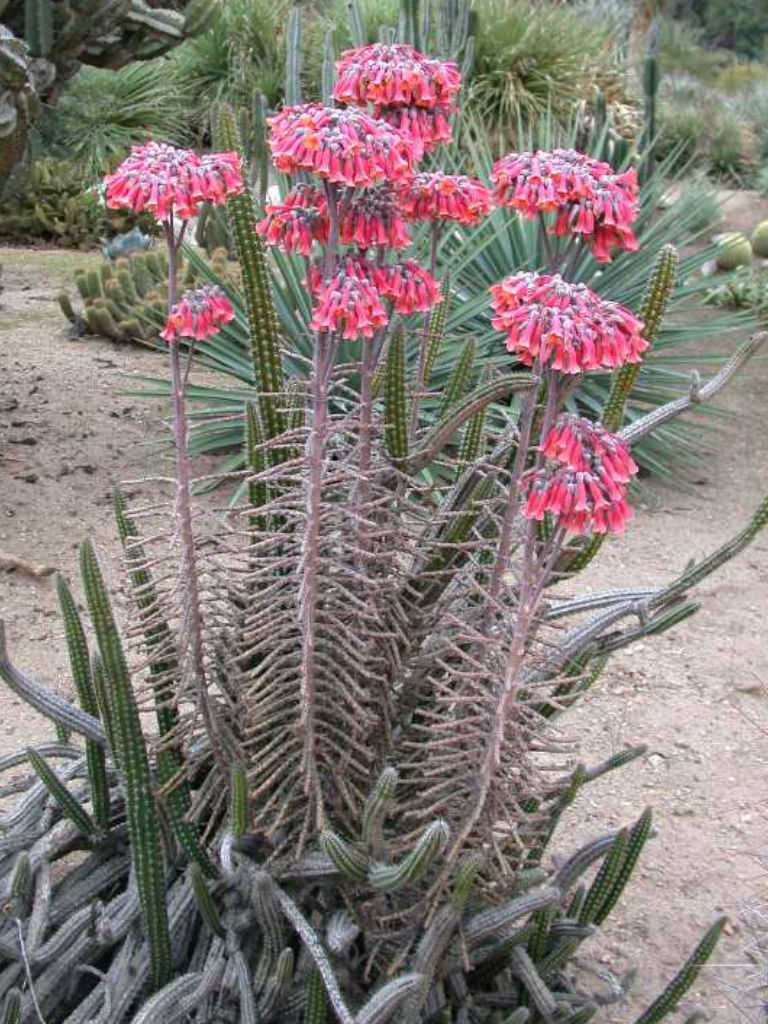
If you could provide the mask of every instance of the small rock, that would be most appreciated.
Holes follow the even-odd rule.
[[[737,692],[751,694],[761,694],[763,691],[763,687],[760,681],[751,681],[753,682],[746,681],[746,682],[734,684],[734,688]]]
[[[15,478],[29,483],[36,483],[39,478],[38,474],[31,472],[30,473],[22,474],[17,475]]]
[[[31,446],[37,445],[38,442],[36,438],[32,436],[28,436],[20,438],[8,438],[9,443],[22,445]]]

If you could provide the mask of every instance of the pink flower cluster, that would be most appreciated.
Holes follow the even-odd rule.
[[[270,128],[269,143],[276,168],[291,175],[302,169],[334,183],[351,187],[366,187],[383,181],[396,182],[411,175],[417,157],[413,143],[388,125],[355,108],[339,109],[313,103],[286,108],[267,120]]]
[[[590,246],[598,262],[611,262],[611,249],[637,250],[639,244],[631,228],[638,215],[638,188],[634,168],[617,175],[608,164],[571,149],[557,149],[551,152],[541,151],[509,154],[495,164],[491,177],[497,200],[501,205],[512,207],[528,217],[555,210],[557,216],[552,231],[557,236],[572,234],[580,236]]]
[[[538,357],[543,365],[568,374],[605,369],[638,362],[649,343],[642,337],[643,324],[627,309],[619,304],[601,298],[584,285],[566,282],[558,275],[541,275],[529,272],[519,272],[490,287],[494,316],[491,322],[496,330],[507,333],[507,349],[526,365],[532,365]]]
[[[574,415],[562,414],[542,443],[541,449],[548,458],[564,464],[577,471],[596,471],[606,474],[614,483],[626,483],[638,470],[627,445],[619,436],[608,431],[600,424]]]
[[[344,52],[337,64],[337,81],[333,97],[339,102],[360,106],[373,105],[374,115],[392,125],[417,144],[421,152],[429,152],[439,143],[451,140],[450,116],[455,110],[454,101],[461,84],[461,76],[455,63],[428,57],[408,45],[376,43]]]
[[[351,258],[344,260],[330,281],[323,283],[316,280],[317,290],[317,299],[310,328],[319,332],[341,332],[343,337],[349,340],[361,337],[372,338],[376,330],[387,325],[388,319],[387,312],[382,303],[380,295],[372,281],[365,262]]]
[[[371,276],[381,294],[391,300],[395,311],[404,315],[426,311],[439,302],[442,298],[440,284],[428,271],[413,261],[403,261],[391,265],[371,266]]]
[[[338,206],[340,243],[364,250],[373,247],[385,247],[393,249],[406,248],[412,241],[393,193],[387,186],[380,186],[360,192],[346,192],[341,195]]]
[[[477,179],[460,175],[447,175],[440,172],[415,174],[413,178],[399,186],[398,193],[399,201],[405,217],[410,220],[427,220],[450,219],[471,226],[478,224],[482,218],[488,215],[493,207],[493,201],[490,191]]]
[[[440,301],[442,297],[439,283],[428,271],[412,261],[402,261],[390,265],[374,263],[362,256],[344,258],[339,270],[330,283],[324,283],[320,267],[314,263],[309,270],[308,281],[311,291],[315,294],[318,307],[325,310],[318,322],[328,323],[328,311],[332,312],[340,324],[343,317],[344,338],[372,337],[371,323],[375,327],[385,326],[390,319],[382,300],[390,300],[394,311],[404,315],[426,311]],[[357,319],[349,303],[357,296],[363,305]],[[343,304],[335,295],[343,292]],[[342,286],[350,282],[355,282],[344,291]],[[312,323],[313,329],[318,329],[315,325],[317,314]]]
[[[200,156],[193,151],[151,141],[135,147],[113,174],[106,176],[106,205],[111,208],[127,208],[135,212],[150,211],[161,221],[167,220],[171,214],[182,219],[189,219],[197,214],[201,203],[222,204],[229,195],[240,192],[243,187],[241,158],[234,152],[216,153]]]
[[[628,482],[638,469],[622,439],[585,419],[565,414],[561,416],[542,444],[542,451],[554,462],[522,477],[521,487],[526,497],[523,514],[526,518],[541,520],[547,514],[553,515],[565,530],[574,534],[621,532],[633,513],[626,499]]]
[[[159,336],[169,343],[179,336],[202,340],[217,334],[223,325],[234,319],[235,313],[230,301],[222,290],[213,284],[198,289],[187,291],[171,310],[168,316],[165,327]]]
[[[415,106],[431,109],[438,105],[446,105],[453,101],[460,87],[461,77],[457,65],[423,55],[409,45],[373,43],[360,48],[345,51],[336,65],[338,77],[334,92],[335,99],[344,103],[363,106],[369,103],[386,106]]]
[[[329,228],[326,201],[320,188],[299,183],[284,197],[282,203],[268,203],[265,210],[266,216],[256,225],[256,229],[265,239],[269,245],[278,246],[287,252],[295,251],[303,255],[309,255],[314,242],[327,243]]]

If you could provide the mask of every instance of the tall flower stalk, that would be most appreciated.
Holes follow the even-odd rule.
[[[169,344],[176,469],[176,495],[175,510],[181,553],[179,570],[182,613],[178,639],[179,651],[188,653],[199,710],[215,757],[222,769],[227,766],[227,742],[212,707],[204,643],[204,623],[192,515],[190,485],[191,477],[185,392],[187,375],[182,372],[180,338],[202,340],[215,334],[236,314],[221,290],[211,286],[188,292],[177,302],[179,254],[188,222],[198,213],[203,203],[221,204],[243,188],[241,160],[237,153],[224,153],[199,156],[191,151],[152,142],[133,148],[130,155],[105,182],[107,206],[154,213],[162,226],[168,255],[168,318],[160,337]]]

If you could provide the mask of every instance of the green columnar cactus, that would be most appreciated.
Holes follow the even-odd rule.
[[[658,336],[676,278],[679,259],[677,251],[672,245],[666,245],[660,251],[653,269],[638,315],[644,324],[643,336],[652,345]],[[633,388],[640,370],[639,364],[628,364],[614,372],[609,396],[602,414],[602,421],[606,429],[613,431],[618,430],[622,424],[624,406]]]
[[[260,387],[259,404],[263,426],[267,437],[272,438],[284,431],[285,423],[278,396],[282,394],[285,388],[281,360],[276,313],[274,308],[264,246],[255,230],[256,218],[252,199],[247,192],[228,198],[227,208],[238,249],[249,324],[255,377]],[[220,150],[242,152],[242,145],[232,109],[225,104],[219,104],[213,118],[215,143]]]
[[[386,443],[390,455],[395,459],[402,459],[408,456],[408,406],[405,355],[405,339],[403,328],[398,328],[391,338],[387,356],[385,386]]]
[[[90,660],[87,642],[75,601],[65,581],[59,576],[56,583],[67,643],[73,682],[83,711],[95,718],[99,717],[98,703],[92,686]],[[106,772],[106,760],[104,747],[90,740],[86,740],[86,753],[95,824],[100,830],[108,829],[110,814],[110,802],[109,787]]]
[[[721,917],[710,927],[682,968],[651,1006],[636,1019],[635,1024],[657,1024],[673,1010],[696,979],[702,966],[710,957],[719,939],[727,920],[727,917]]]
[[[132,851],[145,928],[149,939],[153,982],[156,989],[168,983],[171,967],[171,953],[165,897],[164,860],[147,753],[130,676],[100,570],[92,546],[86,542],[81,546],[81,568],[88,605],[104,667],[108,705],[111,713],[114,740],[118,751],[118,760],[124,779],[128,825],[132,838]]]
[[[653,173],[654,165],[654,148],[657,132],[657,101],[660,75],[659,64],[654,48],[650,48],[646,54],[643,64],[643,90],[644,106],[643,110],[644,118],[642,140],[643,161],[641,171],[641,180],[646,180]]]
[[[302,103],[301,75],[302,65],[302,21],[301,8],[293,7],[289,13],[286,34],[286,75],[284,92],[286,105],[293,106]]]

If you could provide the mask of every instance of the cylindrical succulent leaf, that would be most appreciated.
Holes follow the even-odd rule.
[[[316,967],[310,971],[307,983],[307,999],[304,1019],[307,1024],[327,1024],[329,1005],[321,974]]]
[[[460,356],[443,392],[443,396],[437,416],[440,418],[458,402],[465,393],[469,385],[475,361],[476,347],[474,339],[470,338],[465,342]]]
[[[12,988],[6,993],[3,1005],[2,1016],[2,1024],[19,1024],[20,1018],[21,996],[20,990],[16,988]]]
[[[69,818],[82,834],[87,838],[92,838],[96,835],[97,829],[91,817],[80,803],[61,781],[45,759],[32,748],[27,748],[27,756],[32,766],[65,816]]]
[[[83,711],[95,717],[99,717],[99,710],[91,679],[90,659],[86,637],[75,601],[64,579],[58,575],[56,582],[58,596],[65,628],[65,634],[73,680]],[[106,830],[109,824],[110,806],[110,793],[107,779],[105,751],[102,746],[86,739],[86,753],[95,825],[102,830]]]
[[[418,879],[444,850],[449,838],[449,828],[443,820],[437,820],[427,827],[411,852],[397,864],[388,865],[382,864],[373,864],[369,871],[368,879],[373,888],[389,891],[395,890]]]
[[[418,989],[422,981],[422,977],[419,973],[402,974],[393,979],[373,994],[357,1013],[354,1024],[384,1024],[409,996]]]
[[[383,824],[396,789],[398,778],[398,772],[392,767],[386,767],[381,773],[374,786],[364,806],[362,822],[362,840],[375,856],[379,856],[383,847]]]
[[[691,955],[677,974],[653,1003],[636,1019],[635,1024],[657,1024],[675,1008],[684,994],[691,987],[704,963],[708,960],[719,939],[728,918],[722,916],[707,931]]]
[[[273,301],[264,245],[256,230],[256,219],[252,198],[246,190],[227,199],[227,210],[238,251],[245,299],[249,322],[249,329],[254,372],[259,389],[259,406],[265,431],[270,438],[283,432],[285,425],[279,397],[284,389],[277,316]],[[225,104],[218,104],[213,121],[215,147],[223,151],[242,152],[242,145],[233,110]]]
[[[398,324],[391,336],[387,356],[385,379],[385,416],[386,424],[385,441],[388,453],[394,459],[405,459],[408,454],[408,405],[406,379],[405,340],[402,325]]]
[[[25,918],[28,914],[32,899],[33,877],[29,854],[25,851],[21,851],[17,855],[12,868],[8,885],[8,905],[9,916],[20,918]]]
[[[625,856],[629,833],[625,827],[619,831],[605,857],[587,893],[579,914],[579,924],[586,925],[592,923],[600,909],[610,895],[614,884],[619,875]]]
[[[638,314],[644,325],[643,335],[651,344],[655,341],[661,326],[671,293],[675,283],[678,263],[678,254],[673,245],[665,245],[659,252]],[[641,364],[628,364],[615,371],[612,379],[610,392],[601,418],[606,430],[617,431],[621,424],[625,402],[629,396],[639,373]]]
[[[519,945],[513,949],[511,955],[511,970],[520,979],[538,1012],[545,1020],[553,1017],[557,1010],[557,1002],[553,994],[537,970],[535,965],[523,946]]]
[[[343,839],[330,829],[326,829],[321,832],[319,839],[320,845],[323,850],[346,877],[358,882],[363,882],[367,879],[370,864],[368,854]]]
[[[285,100],[286,106],[295,106],[301,104],[302,100],[301,79],[302,55],[302,11],[300,7],[295,6],[290,9],[285,37],[286,55]]]
[[[445,328],[450,302],[450,276],[446,275],[442,282],[442,291],[443,297],[438,305],[431,312],[425,349],[424,365],[422,371],[422,382],[428,388],[435,362],[441,350],[445,337]]]
[[[225,937],[226,932],[203,873],[199,865],[193,862],[189,869],[189,875],[196,902],[202,918],[214,934],[221,938]]]
[[[107,695],[125,796],[128,827],[131,838],[131,847],[145,928],[150,947],[154,988],[159,989],[168,982],[171,966],[170,942],[165,894],[165,868],[157,813],[152,788],[148,758],[130,675],[102,576],[92,545],[87,540],[81,547],[81,569],[86,597],[104,668]]]
[[[471,917],[464,925],[463,932],[469,947],[479,945],[493,938],[503,941],[511,934],[522,917],[558,903],[562,895],[561,890],[552,886],[524,894],[498,907],[491,907]]]
[[[248,783],[247,774],[244,765],[237,763],[231,766],[230,771],[230,831],[235,839],[242,837],[247,833],[250,819],[249,806]]]
[[[625,852],[618,870],[614,877],[611,887],[591,919],[598,925],[602,924],[612,910],[630,878],[645,844],[650,835],[652,823],[652,808],[646,808],[630,830],[627,839]]]

